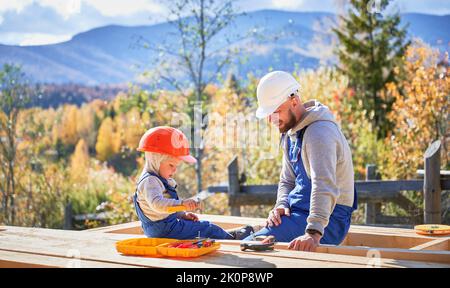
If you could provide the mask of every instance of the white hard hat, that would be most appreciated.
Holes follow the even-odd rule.
[[[274,71],[267,74],[260,79],[257,89],[258,108],[256,112],[256,117],[260,118],[264,118],[270,115],[281,105],[287,100],[290,95],[300,89],[300,85],[291,74],[283,71]]]

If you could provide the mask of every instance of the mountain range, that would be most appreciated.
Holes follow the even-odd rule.
[[[128,27],[115,25],[96,28],[76,35],[69,41],[52,45],[28,46],[0,45],[0,64],[7,63],[20,64],[25,73],[35,82],[60,84],[75,83],[85,85],[114,84],[137,81],[137,76],[143,71],[153,70],[152,60],[159,56],[151,50],[140,47],[138,39],[145,38],[154,46],[164,42],[173,45],[174,52],[178,48],[176,40],[169,37],[174,29],[168,22],[153,25]],[[247,38],[235,43],[242,48],[231,67],[239,76],[244,77],[250,72],[258,77],[270,68],[292,71],[296,66],[300,68],[314,68],[321,64],[333,63],[330,54],[330,43],[329,24],[336,16],[332,14],[321,12],[293,12],[273,10],[262,10],[237,15],[234,22],[215,38],[221,39],[228,35],[239,37],[243,31],[250,31]],[[441,16],[413,13],[401,14],[402,26],[408,25],[408,38],[417,37],[442,51],[448,51],[450,19],[450,15]],[[205,68],[212,74],[214,64],[208,64]],[[213,43],[212,49],[217,48],[219,44]]]

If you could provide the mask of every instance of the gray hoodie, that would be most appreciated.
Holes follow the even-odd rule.
[[[304,136],[301,151],[301,156],[304,166],[312,185],[309,217],[307,219],[307,229],[314,229],[319,231],[323,234],[325,228],[328,224],[330,216],[336,204],[353,207],[354,193],[354,174],[350,147],[338,124],[329,109],[314,99],[304,103],[306,111],[296,126],[286,133],[292,140],[296,140],[296,132],[307,126]],[[294,188],[296,179],[292,165],[288,158],[287,141],[283,142],[283,160],[278,189],[276,207],[289,208],[288,195]]]

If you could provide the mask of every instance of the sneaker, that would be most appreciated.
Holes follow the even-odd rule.
[[[228,231],[227,232],[233,236],[234,240],[241,240],[251,235],[254,231],[253,227],[249,225],[243,227]]]

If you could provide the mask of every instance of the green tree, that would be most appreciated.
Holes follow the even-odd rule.
[[[0,161],[1,165],[0,170],[0,189],[2,193],[2,211],[4,222],[10,225],[14,225],[16,210],[15,200],[17,189],[17,157],[19,138],[17,124],[19,113],[29,101],[31,93],[25,76],[20,67],[15,65],[5,64],[0,72]]]
[[[356,95],[362,103],[370,118],[373,127],[377,132],[379,139],[383,139],[391,128],[391,124],[386,116],[391,110],[394,99],[380,92],[385,91],[385,85],[390,82],[397,83],[400,77],[394,73],[394,67],[401,67],[403,56],[409,43],[406,39],[406,27],[400,28],[400,17],[398,13],[388,14],[384,12],[390,0],[350,0],[350,6],[346,15],[340,15],[340,26],[333,30],[339,39],[340,45],[337,52],[340,61],[338,68],[349,77],[349,85],[356,90]]]

